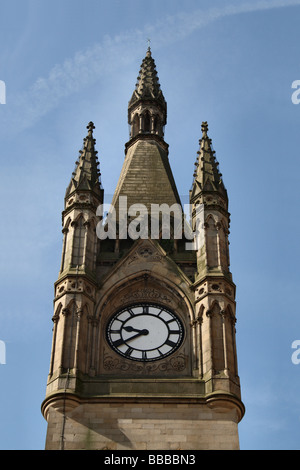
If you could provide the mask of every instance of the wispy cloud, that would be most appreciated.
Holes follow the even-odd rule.
[[[191,12],[184,12],[162,19],[151,25],[146,25],[142,28],[124,32],[114,37],[106,36],[102,42],[84,51],[80,51],[73,57],[66,60],[61,64],[56,64],[50,71],[48,77],[39,77],[30,88],[17,96],[11,98],[5,114],[6,123],[1,123],[1,129],[8,131],[13,121],[14,129],[24,129],[31,127],[39,119],[58,106],[62,99],[71,95],[87,86],[92,84],[99,80],[102,76],[110,74],[123,67],[127,66],[143,54],[145,50],[145,39],[150,36],[155,40],[155,49],[160,48],[184,38],[203,27],[224,17],[291,6],[300,5],[300,0],[262,0],[256,1],[233,4],[207,10],[201,9]]]

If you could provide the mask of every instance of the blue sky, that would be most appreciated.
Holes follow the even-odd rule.
[[[0,364],[0,449],[44,449],[46,424],[40,412],[40,404],[44,398],[52,341],[53,286],[58,274],[62,246],[61,219],[64,195],[90,119],[94,122],[104,189],[108,198],[114,191],[124,159],[124,145],[128,139],[127,108],[149,37],[162,89],[168,104],[168,122],[164,139],[170,144],[170,160],[179,193],[184,197],[189,192],[201,134],[201,122],[206,120],[229,196],[231,219],[230,247],[232,276],[237,286],[237,339],[239,371],[246,414],[239,427],[241,449],[300,449],[300,365],[292,363],[292,342],[300,339],[299,284],[299,190],[300,106],[292,103],[292,82],[300,79],[299,23],[300,17],[300,1],[280,0],[259,1],[145,0],[2,0],[0,20],[0,79],[6,84],[6,104],[0,104],[1,208],[1,282],[0,339],[6,346],[6,364]]]

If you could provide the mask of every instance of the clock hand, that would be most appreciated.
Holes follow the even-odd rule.
[[[149,333],[150,332],[146,329],[142,329],[144,330],[139,330],[139,332],[133,336],[125,340],[122,338],[121,338],[113,343],[115,347],[118,347],[122,345],[127,343],[127,342],[132,340],[142,335],[148,335]]]
[[[133,326],[128,326],[123,328],[126,332],[134,332],[132,331],[140,333],[143,331],[149,331],[144,329],[142,330],[131,327]],[[146,333],[141,333],[144,334]],[[147,332],[146,334],[148,334]]]

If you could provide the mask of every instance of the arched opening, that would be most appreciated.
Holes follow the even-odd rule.
[[[135,137],[139,132],[139,118],[138,114],[135,114],[135,115],[132,122],[132,137]]]
[[[223,327],[223,320],[220,309],[219,304],[215,303],[211,311],[211,330],[212,340],[213,362],[213,367],[216,374],[224,370],[225,366],[224,348]]]
[[[80,216],[80,217],[77,221],[73,223],[74,225],[73,251],[72,254],[72,265],[75,266],[80,266],[83,264],[84,250],[85,232],[84,221],[83,216]]]
[[[63,242],[62,258],[61,263],[61,267],[60,272],[63,272],[67,265],[70,261],[71,245],[71,238],[69,235],[69,228],[71,223],[71,219],[69,218],[62,231],[64,235]],[[68,258],[68,263],[65,261],[67,261]]]
[[[64,337],[63,348],[63,355],[62,366],[64,370],[70,369],[74,367],[75,354],[76,334],[76,322],[77,318],[76,313],[78,308],[74,300],[70,302],[68,308],[64,309],[63,313],[65,316]]]
[[[157,134],[158,135],[163,136],[162,126],[160,118],[156,115],[153,120],[153,133]]]
[[[229,270],[229,257],[228,238],[227,231],[223,223],[221,223],[218,228],[219,243],[220,251],[220,258],[219,263],[221,267],[225,270]]]
[[[207,266],[210,268],[217,267],[218,265],[218,257],[217,228],[214,220],[212,216],[209,216],[206,221],[205,225],[206,231],[205,229],[206,244],[207,262]]]
[[[151,121],[149,112],[147,111],[144,116],[144,132],[146,133],[150,133],[151,129]]]

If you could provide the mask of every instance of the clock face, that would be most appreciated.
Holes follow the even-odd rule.
[[[161,306],[150,304],[140,304],[125,308],[115,314],[111,319],[107,327],[107,339],[110,345],[116,352],[130,360],[141,361],[153,361],[161,359],[174,352],[180,345],[182,341],[184,332],[183,326],[181,322],[175,314]]]

